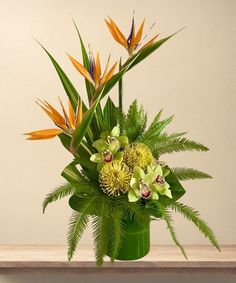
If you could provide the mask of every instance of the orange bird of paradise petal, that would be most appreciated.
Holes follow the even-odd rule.
[[[68,103],[68,114],[65,109],[65,108],[60,99],[59,99],[63,114],[63,116],[52,106],[46,101],[37,101],[37,103],[44,111],[54,123],[58,128],[39,130],[31,132],[26,133],[23,135],[28,135],[27,140],[39,140],[50,139],[55,137],[64,132],[71,135],[75,129],[81,122],[83,117],[82,106],[82,102],[79,100],[77,107],[76,112],[74,110],[69,100]]]
[[[110,55],[109,55],[104,72],[102,73],[99,53],[97,53],[96,60],[95,60],[92,52],[90,50],[89,59],[89,70],[88,70],[80,63],[70,55],[68,53],[68,56],[70,60],[74,66],[85,79],[87,80],[97,89],[100,87],[110,79],[114,75],[115,71],[116,63],[109,69]]]
[[[131,24],[131,28],[129,36],[126,38],[125,36],[120,30],[114,21],[109,17],[109,20],[104,19],[106,23],[111,34],[115,40],[117,42],[123,46],[128,52],[130,56],[131,56],[136,49],[140,46],[147,35],[145,35],[142,39],[145,20],[145,18],[142,22],[138,29],[137,33],[135,33],[135,25],[134,16],[133,16]],[[155,35],[152,39],[147,42],[142,48],[146,47],[154,42],[158,35]],[[154,25],[149,29],[151,30]]]

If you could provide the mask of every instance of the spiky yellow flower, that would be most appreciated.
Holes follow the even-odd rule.
[[[51,139],[64,132],[71,135],[75,129],[81,122],[83,117],[82,108],[82,103],[79,102],[76,110],[75,112],[69,100],[68,101],[68,114],[65,109],[60,99],[60,104],[62,109],[63,115],[62,115],[53,107],[46,101],[41,101],[40,99],[37,103],[42,109],[50,118],[58,128],[54,129],[47,129],[35,131],[33,132],[25,133],[25,135],[28,135],[27,139],[30,140],[34,140]]]
[[[141,143],[132,143],[125,147],[124,151],[123,160],[125,164],[127,164],[128,167],[132,169],[136,166],[141,167],[139,168],[144,168],[149,165],[153,162],[153,157],[151,151],[145,144]]]
[[[131,173],[127,165],[123,163],[120,161],[115,160],[109,163],[108,163],[102,168],[100,172],[99,177],[100,186],[104,192],[105,193],[111,196],[116,196],[114,197],[120,196],[120,194],[126,193],[129,189],[130,187]]]

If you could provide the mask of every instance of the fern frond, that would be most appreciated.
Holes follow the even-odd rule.
[[[93,217],[92,228],[93,226],[93,236],[94,240],[95,252],[96,262],[97,266],[101,266],[103,263],[103,259],[107,252],[107,246],[109,241],[110,235],[111,220],[109,216],[109,207],[107,206],[105,198],[104,197],[101,203],[99,211],[99,215]],[[113,233],[115,233],[114,230]]]
[[[162,143],[171,142],[171,140],[181,137],[186,134],[186,132],[183,132],[179,133],[174,133],[170,134],[166,133],[162,133],[157,135],[151,136],[148,138],[144,140],[144,143],[152,149],[155,144]],[[143,134],[141,138],[140,136],[140,140],[142,140],[144,139]]]
[[[196,169],[191,168],[175,167],[176,168],[171,168],[172,172],[178,179],[182,181],[187,180],[201,179],[212,178],[210,175],[202,171],[200,171]]]
[[[120,206],[116,205],[113,210],[112,216],[111,239],[112,249],[111,258],[111,262],[115,262],[114,261],[117,256],[123,240],[125,233],[125,227],[126,227],[124,222],[123,207],[118,207]]]
[[[79,240],[80,240],[82,235],[88,224],[89,219],[91,210],[93,206],[96,201],[97,197],[91,197],[85,202],[81,208],[80,212],[73,212],[72,216],[71,216],[69,224],[69,228],[67,237],[68,245],[68,260],[71,260],[74,254]]]
[[[178,240],[175,233],[174,228],[172,224],[172,220],[170,212],[165,207],[160,204],[159,203],[159,207],[162,213],[163,217],[167,225],[167,227],[172,237],[172,238],[175,243],[180,249],[185,258],[187,259],[187,257],[186,253],[184,249]]]
[[[158,122],[153,122],[149,128],[142,136],[141,142],[146,143],[148,143],[150,139],[156,138],[168,124],[172,121],[174,116],[173,115],[168,118]]]
[[[135,100],[130,106],[128,113],[126,117],[123,122],[124,122],[123,125],[124,134],[128,136],[128,137],[131,141],[135,141],[144,131],[146,126],[147,119],[147,115],[142,106],[139,108],[138,109],[137,100]]]
[[[210,150],[204,145],[195,141],[186,139],[187,138],[177,138],[167,142],[156,144],[155,144],[152,150],[153,150],[153,152],[154,156],[158,157],[159,156],[166,153],[170,153],[184,151],[206,151]]]
[[[49,203],[57,201],[57,200],[73,194],[74,193],[76,189],[69,183],[62,185],[57,188],[53,191],[46,195],[46,197],[43,202],[42,207],[43,205],[43,213],[45,213],[46,207],[47,207]]]
[[[204,220],[200,218],[199,214],[200,213],[189,206],[183,204],[178,202],[176,202],[170,205],[170,206],[175,212],[179,212],[180,213],[195,225],[204,236],[220,251],[220,248],[215,236],[213,232],[209,226],[208,226]]]

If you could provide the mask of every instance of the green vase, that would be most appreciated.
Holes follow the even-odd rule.
[[[118,260],[135,260],[143,257],[148,254],[148,253],[150,249],[150,223],[144,224],[142,225],[133,220],[125,220],[126,227],[124,236],[120,249],[116,258]],[[108,247],[108,251],[107,255],[110,256],[111,254],[111,247]],[[109,246],[111,246],[111,243],[109,243]]]

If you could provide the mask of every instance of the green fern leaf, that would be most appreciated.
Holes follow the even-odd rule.
[[[97,266],[102,266],[103,262],[103,259],[107,252],[107,247],[109,240],[110,235],[111,219],[109,216],[109,207],[106,203],[106,201],[104,197],[100,205],[99,213],[98,215],[93,217],[92,228],[93,226],[93,236],[94,240],[95,252],[96,262]]]
[[[183,204],[178,202],[176,202],[170,205],[170,206],[175,212],[179,212],[180,213],[195,225],[204,236],[220,251],[220,248],[215,236],[213,232],[209,226],[208,226],[204,220],[200,218],[199,214],[200,213],[189,206]]]
[[[170,142],[175,139],[181,137],[186,134],[186,132],[182,132],[180,133],[174,133],[170,134],[166,133],[158,134],[153,136],[149,136],[148,138],[144,140],[144,143],[151,148],[156,144]],[[143,135],[140,139],[141,140],[145,139],[144,138]]]
[[[161,121],[159,121],[158,120],[159,118],[157,120],[156,119],[156,117],[151,125],[148,130],[144,133],[142,137],[141,142],[145,143],[149,143],[151,139],[156,138],[168,124],[172,121],[174,116],[173,115],[168,118]],[[159,122],[155,122],[155,120],[156,120]]]
[[[118,207],[120,206],[116,205],[113,210],[112,215],[111,242],[112,245],[111,262],[115,262],[114,261],[117,256],[123,240],[125,233],[125,228],[123,211],[123,207]]]
[[[166,153],[170,153],[184,151],[208,151],[209,149],[204,145],[192,140],[189,140],[185,138],[177,138],[168,142],[160,143],[155,144],[152,149],[154,156],[158,157],[159,156]]]
[[[137,103],[137,100],[135,100],[130,106],[128,113],[124,121],[123,126],[124,134],[128,136],[128,137],[131,141],[135,141],[144,131],[146,126],[147,119],[147,115],[144,111],[143,107],[141,106],[139,110]]]
[[[178,179],[182,181],[187,180],[201,179],[212,178],[210,175],[202,171],[196,170],[198,169],[188,168],[177,167],[175,168],[171,168],[171,169],[173,173]]]
[[[149,214],[144,211],[144,208],[139,205],[140,204],[130,202],[126,204],[126,208],[125,213],[126,217],[130,219],[136,219],[134,220],[141,224],[145,224],[149,222],[150,220]]]
[[[80,210],[80,212],[73,212],[72,216],[71,216],[69,224],[69,228],[67,237],[68,245],[68,260],[71,260],[75,252],[78,242],[81,238],[82,235],[88,224],[89,219],[91,210],[93,206],[97,199],[97,197],[93,196],[95,197],[88,198],[86,202],[83,205]]]
[[[187,257],[186,253],[184,249],[178,240],[175,233],[174,228],[172,224],[172,220],[170,212],[163,206],[160,203],[159,206],[160,210],[167,225],[167,227],[171,235],[173,240],[175,243],[180,249],[185,258],[187,259]]]
[[[73,194],[74,193],[76,189],[69,183],[66,184],[61,186],[57,188],[53,191],[48,194],[47,195],[43,202],[42,207],[43,205],[43,213],[45,213],[46,207],[52,202],[58,201],[57,200]]]

